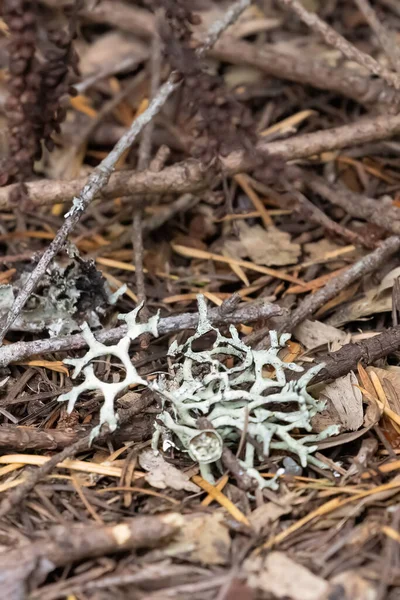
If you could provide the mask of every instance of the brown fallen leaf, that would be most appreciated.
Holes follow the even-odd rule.
[[[344,376],[325,386],[321,394],[321,396],[331,402],[338,413],[341,423],[346,430],[354,431],[360,428],[363,424],[363,417],[362,394],[358,387],[358,381],[354,372],[350,372],[348,375]]]
[[[248,585],[261,590],[272,595],[277,598],[281,598],[287,600],[327,600],[330,588],[330,585],[323,579],[315,575],[307,568],[297,563],[282,552],[271,552],[266,558],[258,557],[253,557],[244,563],[244,568],[248,575]]]
[[[376,600],[378,597],[378,593],[376,587],[369,581],[363,578],[355,571],[343,571],[333,577],[330,581],[332,585],[340,587],[340,594],[346,594],[339,597],[343,600]]]
[[[182,471],[165,461],[161,454],[156,455],[153,450],[146,450],[140,454],[138,459],[141,467],[148,472],[145,476],[146,481],[153,487],[161,489],[171,488],[175,490],[183,490],[196,493],[201,489],[190,480],[194,473],[193,470],[186,472]]]
[[[259,534],[267,527],[284,515],[290,513],[292,509],[292,502],[295,497],[294,493],[288,493],[283,498],[279,498],[279,504],[271,501],[265,503],[253,510],[249,516],[249,520],[254,530]]]
[[[131,69],[134,64],[139,64],[147,59],[149,52],[148,47],[135,36],[119,31],[112,31],[97,38],[83,54],[80,59],[80,68],[83,75],[85,76],[110,69],[116,64],[123,65],[125,60]],[[112,52],[109,51],[112,47]]]
[[[225,247],[231,256],[241,257],[248,256],[255,264],[269,266],[273,265],[280,266],[292,264],[296,264],[300,255],[301,251],[300,245],[292,242],[289,234],[271,226],[266,229],[260,225],[250,226],[243,222],[238,222],[237,225],[239,233],[239,241],[233,240],[229,240],[225,243]]]
[[[296,338],[306,349],[310,350],[328,343],[344,341],[347,337],[346,333],[336,328],[319,321],[315,321],[305,320],[294,329],[294,334]]]
[[[354,301],[338,310],[334,315],[327,320],[328,324],[337,327],[352,321],[373,315],[377,313],[388,312],[392,311],[392,290],[394,283],[399,276],[400,272],[400,267],[396,267],[385,276],[379,285],[367,291],[362,298]]]
[[[222,512],[215,511],[210,514],[197,514],[185,516],[185,525],[175,537],[173,542],[169,544],[163,553],[169,556],[177,556],[182,557],[186,561],[196,562],[205,565],[222,565],[227,563],[229,556],[231,544],[231,540],[228,529],[224,524],[224,517]]]

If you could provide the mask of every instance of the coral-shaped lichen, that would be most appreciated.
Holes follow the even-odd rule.
[[[125,315],[119,315],[118,318],[125,321],[127,325],[127,333],[116,345],[107,346],[96,340],[86,322],[82,328],[83,335],[90,349],[82,358],[74,359],[65,359],[64,362],[75,367],[72,377],[75,378],[83,371],[85,378],[83,382],[69,392],[62,395],[57,399],[61,401],[68,401],[68,413],[72,412],[79,395],[85,391],[91,391],[98,390],[103,394],[104,402],[100,412],[100,424],[92,430],[91,440],[97,436],[103,424],[107,423],[112,432],[116,429],[118,422],[114,407],[114,400],[131,385],[136,384],[147,386],[147,382],[140,377],[129,356],[129,348],[132,341],[144,333],[148,332],[157,337],[158,333],[157,329],[158,315],[151,317],[147,323],[137,323],[136,318],[143,305],[139,305],[136,309]],[[119,382],[111,383],[101,381],[95,374],[91,360],[105,355],[112,355],[120,359],[126,371],[126,377]]]
[[[79,395],[84,391],[99,390],[105,398],[100,413],[100,424],[92,431],[92,439],[97,435],[103,423],[107,423],[112,431],[118,426],[114,406],[114,399],[131,384],[143,384],[155,391],[163,399],[163,409],[158,418],[153,437],[153,449],[157,451],[162,435],[168,445],[173,445],[189,455],[191,459],[199,464],[203,477],[213,482],[212,463],[218,468],[224,445],[236,449],[243,434],[247,436],[244,459],[240,464],[261,487],[276,487],[276,479],[264,481],[255,467],[256,457],[260,462],[270,455],[271,450],[279,450],[295,454],[304,468],[308,463],[326,467],[311,455],[317,448],[315,442],[337,433],[339,428],[332,426],[318,434],[301,435],[300,432],[312,432],[311,418],[324,408],[324,402],[317,401],[307,391],[307,385],[323,365],[315,366],[295,381],[286,381],[286,370],[300,372],[304,369],[295,363],[284,363],[278,354],[290,337],[287,333],[278,338],[276,332],[270,332],[271,346],[266,350],[253,350],[243,342],[234,326],[229,327],[230,338],[224,335],[209,322],[204,297],[198,296],[199,321],[196,332],[182,345],[172,343],[167,354],[174,360],[172,377],[162,376],[155,382],[148,383],[139,376],[129,357],[130,342],[147,331],[157,336],[158,316],[153,317],[145,324],[136,323],[136,318],[141,305],[127,315],[119,315],[127,324],[127,334],[115,345],[107,346],[97,341],[87,325],[82,330],[90,348],[83,358],[64,360],[68,364],[75,366],[74,378],[83,371],[86,380],[58,400],[68,400],[68,411],[71,412]],[[95,375],[91,361],[108,353],[120,359],[126,371],[125,380],[115,383],[104,383]],[[197,350],[194,343],[206,334],[213,334],[216,338],[209,350]],[[200,427],[197,420],[205,416],[210,426],[207,430]]]
[[[311,418],[324,407],[324,403],[315,400],[306,390],[307,385],[322,365],[314,367],[296,381],[286,381],[286,370],[301,372],[304,368],[293,363],[285,363],[279,358],[278,353],[291,336],[286,333],[279,338],[275,332],[270,332],[271,344],[269,350],[253,350],[242,342],[235,327],[229,326],[230,337],[226,337],[208,321],[204,297],[199,297],[199,323],[196,333],[179,347],[176,342],[169,348],[169,356],[177,359],[172,380],[163,377],[157,382],[158,391],[164,400],[164,409],[158,419],[163,424],[158,426],[153,438],[153,448],[157,449],[163,429],[172,432],[179,443],[179,447],[187,452],[192,459],[199,463],[203,476],[212,480],[210,464],[218,462],[222,453],[223,445],[236,446],[245,430],[251,441],[246,443],[245,459],[242,466],[266,486],[272,482],[263,482],[254,468],[256,452],[260,461],[269,456],[271,450],[283,450],[297,455],[303,468],[309,463],[325,466],[310,455],[317,449],[316,442],[338,432],[337,426],[329,427],[320,434],[298,437],[298,430],[312,431]],[[193,345],[196,340],[212,331],[216,338],[210,350],[194,350]],[[205,416],[214,429],[199,431],[196,419]],[[271,377],[271,366],[275,376]]]

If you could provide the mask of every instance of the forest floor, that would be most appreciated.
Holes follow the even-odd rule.
[[[398,600],[400,596],[400,112],[400,4],[395,0],[212,0],[174,1],[85,0],[74,3],[55,0],[4,0],[0,20],[0,475],[0,596],[7,600],[161,600],[166,598],[200,600]]]

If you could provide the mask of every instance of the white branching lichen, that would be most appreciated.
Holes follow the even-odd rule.
[[[244,461],[240,461],[243,468],[262,487],[277,487],[276,480],[263,480],[254,466],[256,457],[262,462],[273,449],[296,454],[301,465],[313,464],[327,468],[311,454],[317,449],[316,442],[338,433],[338,427],[332,426],[317,434],[299,435],[299,430],[312,432],[311,419],[324,408],[325,403],[315,400],[307,391],[307,385],[323,365],[315,366],[295,381],[286,381],[286,370],[301,372],[304,368],[294,363],[284,363],[277,354],[291,337],[287,333],[279,337],[275,332],[270,332],[271,344],[269,350],[253,350],[241,340],[235,327],[229,326],[230,337],[225,336],[209,322],[204,297],[198,295],[199,321],[196,332],[182,345],[172,343],[167,354],[175,360],[172,377],[162,376],[156,382],[148,383],[139,376],[129,357],[130,342],[146,331],[157,337],[157,315],[144,324],[136,323],[136,316],[141,307],[120,318],[126,320],[128,327],[127,335],[115,346],[105,346],[97,341],[87,326],[82,330],[90,348],[82,359],[69,359],[64,362],[75,366],[74,378],[83,370],[85,381],[58,400],[68,400],[68,411],[72,410],[79,395],[86,390],[100,390],[104,397],[99,426],[92,431],[92,438],[97,435],[104,422],[113,430],[117,427],[117,418],[114,409],[114,399],[131,384],[138,383],[150,387],[163,399],[163,409],[158,419],[152,441],[153,449],[158,450],[161,437],[172,445],[187,453],[200,467],[202,476],[213,482],[211,463],[219,468],[224,445],[235,449],[244,431],[251,441],[246,442]],[[107,354],[118,356],[126,370],[126,379],[117,383],[104,383],[95,376],[90,360]],[[209,350],[195,350],[194,342],[209,332],[216,338]],[[208,429],[199,429],[198,422],[199,417],[205,417],[210,425]]]
[[[115,345],[107,346],[96,340],[87,323],[82,328],[82,333],[90,349],[82,358],[74,359],[65,359],[64,362],[75,367],[72,377],[75,378],[83,371],[85,378],[83,382],[69,392],[60,396],[58,401],[68,401],[68,413],[72,412],[79,395],[85,391],[99,390],[104,395],[104,402],[100,412],[100,424],[92,430],[91,439],[93,439],[98,435],[103,424],[107,423],[112,432],[117,428],[117,416],[114,409],[114,400],[131,385],[138,384],[147,386],[147,382],[140,377],[131,361],[129,354],[129,349],[131,342],[142,334],[148,332],[157,337],[158,333],[157,329],[158,315],[151,318],[144,324],[136,322],[137,315],[141,308],[142,304],[126,315],[119,315],[118,319],[126,321],[127,327],[127,334]],[[120,359],[126,371],[125,379],[116,383],[109,383],[101,381],[94,373],[93,366],[90,362],[94,359],[106,355],[112,355]]]

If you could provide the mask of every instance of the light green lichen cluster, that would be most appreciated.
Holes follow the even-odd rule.
[[[199,322],[196,333],[180,346],[174,341],[169,350],[169,356],[176,358],[174,378],[160,378],[156,385],[157,390],[164,400],[164,409],[158,419],[163,425],[157,427],[153,440],[153,448],[157,449],[163,428],[173,433],[192,459],[199,463],[203,477],[212,480],[210,465],[219,461],[224,443],[236,448],[244,430],[262,449],[258,458],[262,462],[274,449],[290,452],[297,455],[303,468],[309,463],[326,466],[311,455],[317,449],[316,442],[339,432],[337,426],[329,427],[319,434],[294,437],[292,432],[299,430],[312,431],[311,418],[324,408],[325,403],[317,401],[308,393],[306,387],[323,365],[319,365],[311,369],[296,381],[286,382],[285,370],[301,372],[304,368],[293,363],[284,363],[277,354],[291,337],[288,333],[278,337],[276,332],[270,332],[271,345],[268,350],[253,350],[241,340],[235,327],[229,327],[230,337],[226,337],[208,321],[204,297],[199,297]],[[247,441],[243,467],[264,486],[275,487],[275,481],[262,481],[254,467],[256,455],[255,446]],[[193,346],[194,342],[212,331],[216,338],[210,350],[194,351]],[[197,420],[201,416],[206,417],[213,429],[198,431]],[[271,378],[264,374],[266,367],[273,367],[275,376]]]
[[[160,438],[186,452],[199,464],[203,477],[213,482],[211,465],[219,466],[224,443],[235,450],[244,431],[248,434],[258,448],[256,453],[254,443],[245,442],[245,460],[240,463],[252,478],[256,479],[261,487],[276,487],[276,481],[262,479],[255,468],[256,457],[260,462],[270,455],[271,450],[281,450],[297,455],[303,468],[308,463],[326,467],[311,455],[318,448],[314,443],[339,432],[336,426],[329,427],[321,433],[297,436],[299,430],[312,432],[311,418],[323,409],[325,403],[316,400],[307,392],[306,387],[322,365],[312,368],[296,381],[286,381],[286,370],[301,372],[303,368],[293,363],[284,363],[277,354],[291,337],[287,333],[279,337],[275,332],[270,332],[271,346],[268,350],[253,350],[241,340],[235,327],[229,326],[230,337],[226,337],[209,322],[204,297],[198,296],[199,321],[196,333],[180,346],[174,341],[167,354],[174,360],[172,377],[162,376],[156,382],[148,383],[139,376],[129,357],[130,342],[146,331],[157,337],[157,315],[144,324],[135,322],[139,307],[127,315],[118,317],[127,321],[128,334],[113,346],[107,346],[97,341],[87,326],[82,330],[90,349],[82,359],[69,359],[64,362],[75,366],[74,378],[83,370],[85,381],[58,400],[68,400],[68,412],[72,410],[79,395],[86,390],[100,390],[105,398],[100,414],[100,425],[93,430],[92,437],[97,435],[104,422],[113,430],[117,427],[117,418],[114,409],[114,399],[131,384],[138,383],[152,388],[163,399],[163,410],[159,416],[152,442],[154,450],[159,450]],[[126,379],[117,383],[105,383],[97,378],[90,363],[95,357],[112,354],[121,360],[126,370]],[[195,350],[194,342],[209,332],[216,337],[209,350]],[[198,429],[198,417],[206,417],[211,425],[209,429]],[[274,377],[265,376],[266,367],[274,368]]]

